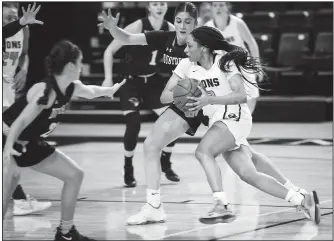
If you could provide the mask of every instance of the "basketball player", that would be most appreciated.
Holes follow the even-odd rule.
[[[166,145],[186,133],[193,136],[199,126],[205,120],[201,110],[195,118],[188,117],[173,104],[173,90],[180,77],[173,74],[166,86],[160,100],[164,103],[171,103],[170,107],[161,115],[155,123],[152,130],[144,142],[145,166],[147,185],[147,202],[141,211],[128,219],[128,224],[144,224],[150,222],[158,222],[164,220],[165,217],[161,203],[160,190],[160,179],[161,175],[160,168],[160,163],[158,162],[159,154]],[[172,72],[174,68],[182,59],[188,56],[183,52],[186,46],[185,42],[187,37],[196,26],[197,10],[195,6],[191,3],[182,3],[176,8],[174,25],[176,29],[176,36],[171,34],[170,38],[166,38],[163,33],[156,32],[146,33],[146,36],[129,34],[117,28],[118,15],[114,19],[109,12],[99,19],[103,22],[104,27],[109,30],[114,37],[121,39],[125,42],[133,44],[144,44],[157,43],[166,44],[162,67]],[[253,160],[257,167],[260,166],[259,171],[265,170],[267,174],[272,176],[277,179],[288,188],[299,190],[299,188],[294,185],[280,173],[273,165],[268,158],[258,153],[253,153]],[[177,58],[173,56],[181,56]]]
[[[3,218],[7,210],[9,198],[18,182],[20,174],[19,167],[29,167],[39,172],[58,178],[64,182],[61,198],[61,221],[55,236],[55,241],[86,241],[93,240],[79,234],[73,223],[73,218],[77,199],[84,174],[82,170],[74,161],[64,154],[47,143],[44,138],[48,136],[55,128],[59,120],[58,115],[64,112],[68,103],[72,96],[86,98],[90,99],[102,96],[112,96],[120,87],[124,82],[120,84],[116,84],[112,87],[88,86],[84,85],[78,80],[79,78],[82,66],[82,52],[77,46],[68,41],[61,41],[56,43],[46,58],[46,67],[48,75],[43,82],[38,83],[31,87],[26,95],[21,97],[3,113],[4,128],[3,139],[4,148],[3,153]]]
[[[136,182],[133,172],[134,172],[132,161],[140,130],[141,123],[139,111],[143,104],[147,108],[152,109],[158,116],[167,108],[160,101],[160,97],[165,85],[163,78],[158,73],[157,63],[161,54],[161,51],[150,46],[127,46],[126,49],[131,55],[131,61],[129,65],[129,71],[130,75],[126,77],[127,82],[120,90],[120,100],[126,123],[126,128],[124,136],[125,159],[124,172],[124,181],[125,187],[136,187]],[[172,24],[164,20],[165,15],[168,7],[166,2],[150,2],[148,5],[148,17],[136,21],[125,27],[125,30],[132,34],[142,33],[155,30],[170,31],[176,30]],[[102,86],[112,86],[113,55],[123,46],[123,42],[118,40],[113,40],[104,53],[104,60],[105,80]],[[178,175],[172,170],[170,159],[172,148],[176,142],[172,142],[163,150],[160,158],[162,169],[169,181],[180,182]]]
[[[320,208],[316,192],[304,194],[289,189],[285,187],[275,179],[267,175],[257,171],[251,159],[251,152],[248,148],[247,138],[251,130],[252,124],[252,117],[247,105],[247,95],[243,81],[248,81],[238,69],[244,68],[249,73],[256,73],[261,71],[261,66],[256,59],[251,57],[243,48],[228,43],[221,33],[215,28],[204,26],[194,30],[188,38],[186,52],[189,58],[181,61],[174,72],[181,79],[186,78],[197,78],[205,88],[199,87],[202,93],[201,97],[187,97],[195,102],[185,104],[190,107],[189,111],[198,111],[202,109],[209,118],[209,129],[203,137],[196,150],[195,155],[204,169],[211,189],[216,197],[213,209],[199,220],[204,223],[217,223],[222,219],[222,209],[226,209],[225,217],[233,217],[232,213],[227,210],[228,201],[223,191],[220,169],[215,159],[221,153],[230,167],[243,181],[271,195],[285,200],[298,207],[302,208],[309,218],[317,224],[320,222]],[[213,50],[222,50],[228,53],[224,55],[214,55]],[[230,158],[236,154],[238,158]],[[213,83],[207,80],[214,80]]]
[[[232,44],[249,50],[251,56],[258,58],[259,56],[259,49],[256,41],[245,22],[241,19],[231,14],[231,3],[227,2],[212,2],[213,19],[207,22],[204,26],[208,26],[216,28],[221,31],[226,40]],[[245,85],[247,92],[252,92],[252,98],[248,100],[247,104],[252,114],[255,111],[256,101],[259,96],[259,89],[253,87],[255,86],[247,84]],[[252,83],[256,83],[257,80],[262,82],[263,76],[259,73],[255,75],[249,75],[248,78]]]
[[[212,19],[212,6],[210,2],[202,2],[199,7],[199,16],[197,20],[197,27],[199,27],[204,25],[209,21]]]
[[[18,20],[18,10],[19,4],[14,2],[6,2],[1,5],[3,5],[3,27],[4,31],[3,48],[3,111],[13,104],[15,98],[15,94],[20,94],[25,85],[28,68],[29,59],[28,56],[28,51],[29,31],[28,27],[23,27],[30,23],[43,24],[43,22],[36,20],[35,17],[41,7],[39,5],[36,9],[36,3],[34,3],[32,7],[28,5],[27,11],[23,10],[23,16]],[[37,200],[25,193],[21,185],[18,185],[13,194],[14,205],[13,208],[13,215],[25,215],[30,214],[44,210],[48,208],[52,205],[51,202],[38,202]],[[6,26],[10,25],[9,28]]]

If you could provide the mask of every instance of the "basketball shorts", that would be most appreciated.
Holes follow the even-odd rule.
[[[121,105],[123,111],[129,110],[152,109],[158,109],[168,105],[162,104],[160,100],[160,97],[165,86],[165,82],[162,76],[155,74],[149,77],[130,76],[126,77],[127,82],[120,88],[119,93]]]
[[[13,156],[16,162],[19,167],[28,167],[33,166],[41,162],[55,152],[55,148],[51,146],[46,142],[42,139],[38,139],[40,140],[29,141],[26,145],[26,152],[23,153],[22,152],[22,145],[17,143],[14,144],[14,149],[19,152],[23,154],[20,156]],[[2,137],[3,145],[2,143],[3,149],[6,141],[6,137],[3,133]]]
[[[210,119],[209,122],[209,127],[211,127],[215,122],[220,121],[224,123],[234,137],[235,141],[235,145],[231,150],[239,149],[240,145],[244,145],[249,146],[247,139],[251,131],[252,125],[252,119],[250,118],[240,118],[239,122],[234,119],[224,118],[224,112],[223,108],[222,110],[217,110]]]
[[[194,136],[197,130],[201,124],[205,124],[203,125],[208,126],[209,122],[209,118],[208,117],[204,115],[202,110],[200,110],[197,116],[193,118],[186,117],[184,112],[182,111],[173,104],[171,104],[169,108],[172,110],[188,123],[189,127],[189,128],[186,133],[187,134],[191,136]]]

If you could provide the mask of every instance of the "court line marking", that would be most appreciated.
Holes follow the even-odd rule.
[[[302,221],[308,219],[305,217],[303,218],[302,218],[286,221],[273,224],[269,225],[268,225],[251,230],[248,230],[244,231],[234,234],[232,234],[216,238],[210,239],[210,241],[215,241],[231,237],[248,233],[252,232],[256,232],[257,231],[269,228],[271,228],[287,224]],[[321,216],[326,216],[332,214],[333,214],[333,212],[329,212],[327,213],[321,214]]]
[[[179,232],[170,234],[169,235],[165,235],[162,239],[173,237],[189,233],[194,232],[201,230],[210,229],[208,228],[216,227],[220,225],[226,225],[226,223],[216,223],[218,224],[213,224],[209,226],[199,227],[201,228],[196,228]],[[291,207],[289,208],[277,211],[256,215],[256,217],[260,217],[267,216],[274,214],[282,213],[287,211],[295,209],[295,207]],[[321,204],[325,203],[330,202],[333,200],[331,199],[327,200],[325,200],[319,203]],[[240,219],[238,220],[247,220],[251,218],[249,217],[244,217]]]
[[[112,203],[124,203],[122,202],[129,203],[142,203],[144,204],[145,202],[141,200],[130,200],[126,201],[118,200],[110,200],[94,199],[90,199],[87,197],[81,197],[77,199],[77,202],[93,202]],[[274,205],[262,204],[258,205],[254,204],[248,204],[230,203],[230,205],[235,206],[244,206],[248,207],[257,206],[263,207],[282,208],[288,208],[292,206],[284,205]],[[187,200],[178,202],[166,201],[162,202],[165,204],[185,204],[204,205],[209,205],[213,203],[211,202],[206,203],[202,202],[190,202],[194,200]],[[44,201],[61,202],[61,200],[59,199],[50,199],[40,198],[37,200]],[[322,207],[319,209],[324,210],[332,209],[334,208],[328,207]]]

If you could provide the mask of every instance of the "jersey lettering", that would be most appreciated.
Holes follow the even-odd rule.
[[[206,88],[209,87],[216,87],[220,85],[219,80],[218,82],[218,78],[214,78],[212,79],[207,79],[201,80],[202,85]]]

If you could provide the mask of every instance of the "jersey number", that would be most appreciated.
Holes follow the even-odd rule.
[[[3,66],[7,66],[7,62],[5,62],[9,59],[12,60],[12,66],[14,66],[15,65],[17,60],[19,56],[19,52],[7,52],[3,53]]]
[[[151,65],[155,66],[156,65],[156,61],[158,50],[156,50],[152,52],[152,57],[150,62],[149,65]]]

